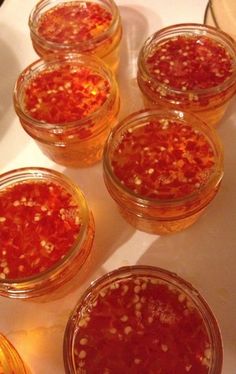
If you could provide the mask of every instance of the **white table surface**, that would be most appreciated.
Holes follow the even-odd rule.
[[[26,301],[9,299],[0,297],[0,331],[6,335],[15,346],[31,370],[33,374],[59,374],[64,373],[62,350],[64,330],[69,316],[83,290],[96,278],[110,270],[125,265],[142,264],[155,265],[175,272],[193,284],[207,300],[218,320],[222,331],[224,350],[224,361],[223,374],[236,374],[236,295],[235,291],[236,281],[236,201],[235,197],[236,179],[236,149],[235,145],[236,133],[236,117],[235,98],[225,116],[217,128],[225,148],[225,174],[221,188],[216,198],[197,223],[183,232],[167,236],[161,237],[136,231],[124,221],[117,211],[115,204],[108,194],[103,183],[101,162],[90,168],[79,170],[65,168],[54,163],[45,157],[34,142],[22,129],[14,111],[12,101],[12,90],[17,76],[26,66],[37,58],[31,44],[27,22],[29,13],[36,1],[30,0],[5,0],[0,11],[0,172],[24,166],[42,166],[52,168],[64,173],[78,183],[84,192],[95,217],[96,225],[96,237],[92,257],[92,262],[83,279],[72,281],[73,288],[60,298],[43,303],[36,300]],[[120,87],[122,104],[120,118],[141,107],[141,99],[136,82],[136,62],[138,51],[146,38],[161,27],[180,22],[202,22],[207,0],[117,0],[121,13],[124,31],[121,49],[121,64],[118,78]]]

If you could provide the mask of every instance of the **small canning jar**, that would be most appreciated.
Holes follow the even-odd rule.
[[[53,56],[45,62],[41,59],[34,62],[21,73],[16,82],[14,92],[14,100],[15,110],[25,131],[37,142],[43,152],[56,163],[71,167],[84,167],[92,165],[101,159],[104,145],[111,127],[116,123],[120,104],[118,89],[116,81],[110,69],[98,58],[84,55],[68,54],[63,56]]]
[[[178,24],[161,29],[146,40],[139,54],[138,63],[138,74],[137,76],[138,84],[143,95],[145,105],[148,107],[153,106],[160,108],[172,108],[174,109],[193,112],[210,126],[217,124],[222,117],[231,99],[235,93],[236,87],[236,45],[234,40],[224,32],[220,30],[210,26],[198,24]]]
[[[12,298],[28,298],[46,295],[71,279],[85,268],[85,264],[91,252],[95,232],[93,216],[89,210],[84,196],[80,189],[71,180],[61,173],[45,168],[28,167],[10,171],[0,175],[0,275],[0,295]]]
[[[182,230],[193,224],[215,196],[219,188],[223,173],[223,152],[220,141],[214,129],[209,127],[193,114],[172,110],[167,111],[155,109],[134,112],[118,124],[111,132],[105,145],[103,162],[105,183],[108,191],[117,204],[122,216],[132,225],[139,230],[159,234],[167,234]]]
[[[88,372],[93,374],[108,373],[170,373],[221,374],[223,353],[220,331],[216,320],[211,310],[205,300],[193,286],[175,274],[160,268],[148,266],[131,266],[117,269],[94,281],[81,297],[77,304],[68,321],[64,337],[64,364],[66,373],[71,374]]]
[[[14,347],[8,340],[4,335],[0,334],[0,373],[3,374],[10,374],[14,373],[21,374],[29,374],[29,372],[26,368],[19,354]]]
[[[29,26],[33,46],[37,54],[41,57],[45,59],[52,53],[58,54],[67,52],[88,53],[102,58],[110,67],[115,73],[118,69],[120,57],[120,43],[122,35],[122,30],[119,9],[113,0],[41,0],[36,5],[32,11],[29,18]]]

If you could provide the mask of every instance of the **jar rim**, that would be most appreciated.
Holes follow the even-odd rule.
[[[14,287],[14,293],[19,294],[26,292],[34,292],[30,289],[30,285],[33,284],[40,287],[41,283],[52,276],[56,273],[60,273],[64,269],[65,265],[70,263],[76,256],[80,252],[81,246],[85,239],[86,232],[89,222],[89,213],[86,200],[80,188],[76,185],[65,175],[57,171],[48,168],[40,167],[25,167],[21,168],[15,169],[6,172],[0,175],[0,191],[19,183],[34,181],[53,181],[54,183],[62,185],[65,190],[72,192],[76,196],[76,200],[79,202],[81,226],[78,234],[73,244],[66,253],[64,257],[44,271],[35,275],[27,277],[6,279],[0,279],[0,292]],[[15,289],[15,285],[21,288],[19,289]]]
[[[7,363],[10,367],[11,365],[11,360],[14,365],[14,367],[12,368],[8,367],[9,372],[13,372],[11,371],[14,370],[13,373],[16,370],[18,374],[27,374],[27,370],[22,358],[21,357],[19,353],[15,347],[8,339],[4,334],[0,333],[0,343],[1,351],[2,351],[3,351],[3,357],[6,350],[7,352],[10,357],[6,357],[8,358]],[[1,357],[2,356],[2,352],[1,353]]]
[[[103,158],[103,167],[105,175],[111,180],[119,191],[133,201],[143,206],[147,206],[150,204],[155,207],[176,206],[185,203],[194,201],[203,191],[207,191],[216,186],[219,185],[223,176],[223,148],[219,137],[215,130],[206,125],[205,123],[192,113],[175,110],[166,110],[150,108],[151,109],[143,109],[137,112],[132,113],[125,118],[112,129],[105,144]],[[192,128],[200,129],[210,144],[214,151],[215,155],[216,165],[213,173],[207,182],[196,191],[184,197],[171,199],[164,199],[152,198],[136,194],[123,184],[119,180],[114,173],[110,161],[110,154],[116,135],[120,136],[121,132],[133,126],[134,128],[138,124],[144,124],[149,120],[154,118],[159,119],[167,118],[165,119],[174,119],[185,124],[188,120],[192,119],[197,124]],[[190,126],[192,123],[190,120]]]
[[[15,83],[13,94],[13,98],[15,109],[17,114],[23,121],[30,122],[35,127],[39,129],[53,130],[59,133],[65,129],[70,130],[86,124],[86,122],[94,120],[99,115],[105,114],[107,110],[113,103],[116,99],[117,85],[114,75],[107,65],[99,58],[95,56],[90,56],[86,54],[72,53],[66,53],[62,55],[52,55],[46,60],[41,58],[28,65],[20,74]],[[21,97],[24,93],[24,89],[30,79],[38,74],[51,68],[70,63],[83,67],[83,66],[90,67],[90,66],[109,82],[110,89],[109,94],[104,103],[96,110],[85,117],[78,120],[61,123],[49,123],[35,119],[26,113],[22,107],[21,101]],[[100,129],[96,130],[100,132]]]
[[[37,16],[44,8],[46,6],[50,3],[50,0],[40,0],[31,11],[29,16],[28,23],[32,37],[41,43],[47,44],[47,48],[54,48],[60,50],[68,50],[72,48],[86,46],[87,48],[90,43],[92,46],[101,44],[103,42],[113,34],[120,26],[120,19],[119,10],[114,0],[101,0],[110,8],[109,10],[112,15],[112,21],[108,29],[104,31],[100,34],[90,39],[83,41],[76,41],[78,42],[64,44],[56,42],[50,41],[40,36],[36,29],[36,24],[35,26]],[[60,3],[54,5],[56,6],[61,4],[70,2],[71,3],[81,2],[81,0],[76,0],[67,1],[63,0],[65,1],[60,1]],[[92,2],[87,0],[82,0],[84,2]],[[52,9],[54,6],[53,6],[48,9]],[[52,1],[56,3],[56,0]],[[117,43],[118,44],[120,40],[118,40]],[[45,11],[43,14],[47,12]]]
[[[139,53],[138,60],[138,69],[145,75],[148,80],[152,82],[152,85],[158,84],[158,86],[167,92],[171,92],[173,94],[188,97],[189,94],[193,93],[202,97],[219,93],[236,83],[236,43],[232,37],[225,32],[215,27],[199,23],[181,23],[165,27],[159,30],[147,38],[142,47]],[[187,89],[184,91],[180,89],[173,88],[167,84],[162,82],[159,82],[156,76],[154,77],[150,74],[146,66],[145,59],[144,57],[150,47],[157,41],[159,42],[170,39],[177,35],[186,35],[187,32],[190,35],[205,35],[208,37],[218,41],[219,43],[227,45],[227,49],[231,49],[231,56],[234,61],[234,70],[228,79],[218,85],[208,88],[201,88]]]
[[[74,369],[72,351],[75,335],[77,331],[77,323],[79,319],[79,314],[83,308],[88,304],[93,295],[118,279],[124,279],[128,277],[132,277],[136,275],[158,279],[171,285],[185,293],[191,300],[197,309],[203,321],[213,348],[214,350],[213,365],[210,369],[209,374],[220,374],[221,372],[223,361],[223,350],[221,334],[217,321],[213,313],[206,300],[192,284],[173,272],[159,267],[147,265],[132,265],[130,266],[125,266],[112,270],[91,282],[88,288],[83,293],[77,302],[69,317],[64,334],[63,350],[64,364],[67,373],[74,373]]]

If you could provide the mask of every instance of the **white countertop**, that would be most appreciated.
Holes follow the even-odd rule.
[[[96,235],[91,264],[85,276],[79,281],[72,281],[73,289],[61,298],[43,303],[36,300],[26,301],[9,299],[0,297],[0,331],[6,335],[15,346],[31,370],[33,374],[59,374],[64,373],[62,350],[64,330],[69,316],[83,290],[89,285],[92,280],[113,269],[124,265],[143,264],[159,266],[175,272],[193,284],[207,300],[218,320],[222,332],[224,348],[224,361],[223,374],[234,374],[236,370],[236,295],[235,291],[236,281],[236,201],[235,197],[236,181],[236,149],[235,145],[236,133],[236,119],[235,98],[225,116],[217,128],[225,148],[225,174],[221,188],[217,196],[205,213],[194,226],[180,233],[162,237],[151,235],[136,231],[124,221],[117,211],[115,204],[108,194],[103,183],[101,163],[87,169],[78,170],[66,168],[55,164],[44,156],[35,143],[22,129],[14,111],[12,101],[12,90],[18,74],[29,64],[37,58],[31,44],[27,22],[28,16],[36,1],[30,0],[5,0],[0,11],[0,172],[24,166],[42,166],[52,168],[64,173],[78,183],[85,194],[96,221]],[[175,23],[186,22],[202,22],[207,0],[117,0],[121,13],[124,31],[121,50],[121,61],[119,77],[122,104],[120,118],[141,107],[141,99],[136,83],[136,60],[139,49],[148,36],[162,27]]]

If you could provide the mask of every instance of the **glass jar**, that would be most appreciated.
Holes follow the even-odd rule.
[[[92,1],[86,0],[66,0],[62,1],[58,0],[41,0],[36,5],[32,11],[29,18],[29,26],[33,46],[37,54],[41,57],[45,59],[52,53],[58,54],[67,52],[88,53],[102,58],[110,67],[115,72],[117,71],[120,57],[119,56],[120,44],[122,33],[121,21],[118,7],[113,0],[96,0]]]
[[[235,31],[236,23],[235,19],[236,15],[236,4],[234,0],[209,0],[206,10],[204,19],[204,23],[215,26],[226,32],[230,35],[236,40],[236,33]]]
[[[200,374],[220,374],[222,367],[222,345],[220,332],[215,318],[207,303],[193,286],[175,274],[160,268],[148,266],[132,266],[117,269],[103,276],[97,280],[87,289],[78,302],[68,321],[64,337],[64,364],[66,373],[71,374],[88,372],[96,374],[101,373],[156,373],[160,370],[166,373],[178,373],[191,372]]]
[[[62,56],[54,56],[46,61],[40,60],[34,62],[23,71],[17,80],[14,91],[14,100],[15,110],[25,131],[37,142],[43,152],[51,159],[57,163],[70,167],[87,167],[99,161],[102,156],[104,144],[112,126],[116,123],[120,104],[117,84],[111,71],[102,61],[94,57],[74,54],[70,54]]]
[[[79,188],[71,180],[61,173],[45,168],[28,167],[10,171],[0,175],[0,245],[1,249],[0,258],[0,295],[12,298],[27,298],[46,295],[68,281],[82,270],[90,254],[94,237],[94,222],[92,214],[89,210],[84,196]]]
[[[29,374],[29,372],[26,368],[21,358],[16,350],[6,337],[1,334],[0,335],[0,373],[5,374],[10,374],[14,373],[21,374]]]
[[[140,52],[138,60],[138,73],[137,78],[139,86],[144,98],[144,102],[147,107],[154,106],[160,108],[171,108],[186,111],[190,111],[194,113],[210,126],[217,124],[223,116],[228,105],[236,90],[236,45],[233,39],[228,35],[222,31],[213,27],[199,24],[179,24],[164,28],[154,34],[146,40]]]
[[[122,121],[112,130],[105,146],[103,163],[105,184],[111,196],[117,204],[121,214],[131,225],[140,230],[157,234],[167,234],[182,230],[193,224],[215,196],[219,188],[223,173],[223,152],[220,141],[214,129],[209,127],[198,118],[191,114],[178,111],[151,109],[133,113]]]

